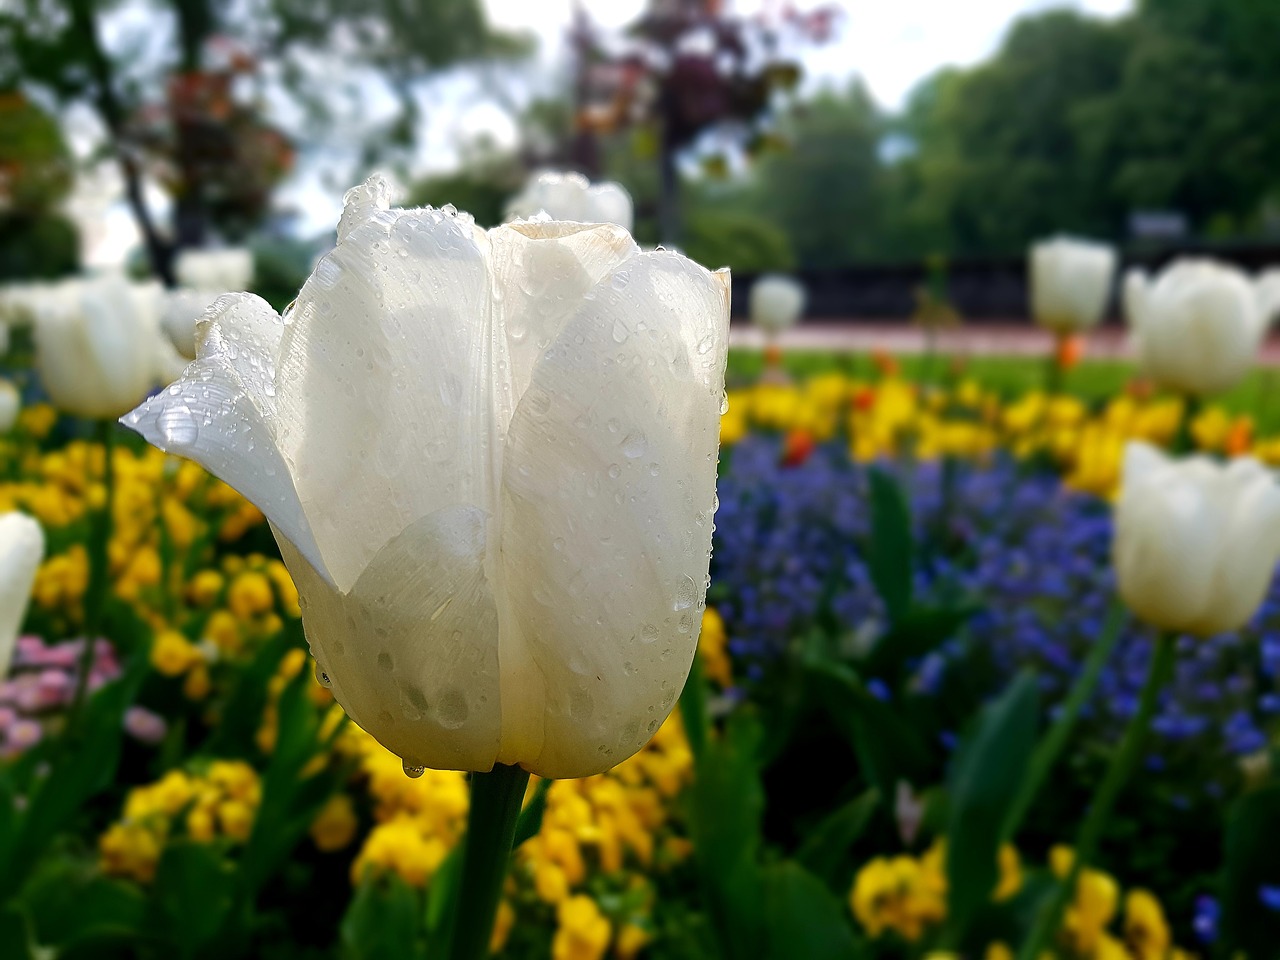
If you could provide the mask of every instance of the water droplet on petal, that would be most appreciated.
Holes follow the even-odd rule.
[[[647,448],[647,438],[643,432],[636,431],[627,435],[622,442],[622,453],[629,459],[634,459],[643,455]]]
[[[425,771],[425,767],[421,765],[413,764],[406,760],[402,762],[402,767],[405,775],[412,779],[417,779],[422,777]]]
[[[322,687],[329,688],[332,686],[332,682],[327,672],[323,670],[318,661],[315,666],[315,679]]]

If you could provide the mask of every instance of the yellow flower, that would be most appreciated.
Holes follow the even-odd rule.
[[[228,606],[234,615],[243,621],[273,609],[274,605],[274,596],[269,579],[262,573],[255,571],[247,571],[240,574],[232,581],[228,594]]]
[[[501,952],[506,943],[516,918],[514,909],[508,901],[503,898],[499,903],[494,925],[489,944],[489,954],[495,954]]]
[[[199,701],[205,699],[211,691],[211,683],[208,668],[201,662],[191,669],[187,674],[183,684],[183,693],[186,698],[193,701]]]
[[[310,828],[310,834],[317,849],[326,852],[332,852],[346,847],[353,840],[357,827],[357,820],[352,799],[345,794],[339,793],[331,797],[317,815]]]
[[[619,960],[633,960],[652,940],[652,934],[644,928],[633,923],[627,923],[621,927],[615,942],[614,951]]]
[[[706,675],[721,687],[726,688],[732,685],[731,665],[727,649],[727,635],[722,618],[714,607],[707,607],[703,614],[701,631],[698,648]]]
[[[232,799],[221,802],[217,808],[217,820],[222,833],[234,840],[243,842],[248,839],[253,824],[254,812],[244,801]]]
[[[358,884],[366,870],[395,872],[410,885],[420,887],[432,876],[449,851],[446,845],[437,837],[425,835],[421,824],[415,819],[405,814],[373,827],[352,866],[352,882]]]
[[[209,607],[216,603],[221,594],[225,580],[217,570],[207,569],[199,572],[192,579],[188,587],[188,597],[193,604],[198,607]]]
[[[592,899],[582,894],[563,900],[557,910],[558,926],[552,942],[552,960],[600,960],[608,947],[612,931],[611,925]]]
[[[926,927],[942,920],[945,916],[945,891],[940,891],[935,881],[919,862],[907,855],[891,858],[877,857],[865,864],[858,873],[849,899],[854,915],[872,938],[877,938],[887,930],[894,930],[910,942],[920,939]]]
[[[1125,939],[1137,960],[1164,960],[1171,946],[1171,934],[1162,907],[1154,895],[1143,889],[1133,889],[1126,895],[1124,926]]]
[[[243,638],[239,622],[233,614],[226,610],[215,610],[210,616],[204,627],[203,635],[210,640],[224,653],[233,654],[239,652],[243,645]]]
[[[1078,877],[1074,900],[1067,910],[1063,920],[1063,930],[1069,942],[1077,952],[1089,954],[1098,949],[1103,942],[1106,928],[1116,915],[1119,896],[1118,886],[1113,878],[1103,872],[1084,867]],[[1060,878],[1069,874],[1075,853],[1068,847],[1060,845],[1051,850],[1050,861],[1053,872]]]
[[[141,825],[133,823],[113,823],[99,839],[99,856],[102,870],[109,875],[129,877],[142,883],[149,883],[154,877],[155,869],[160,855],[162,840],[155,832]]]
[[[157,671],[166,676],[175,677],[183,674],[198,664],[203,664],[203,657],[199,649],[181,633],[175,630],[162,630],[155,638],[150,651],[150,662]]]

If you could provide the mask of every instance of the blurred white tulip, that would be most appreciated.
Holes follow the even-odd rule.
[[[17,636],[24,619],[36,573],[44,554],[44,535],[38,523],[21,512],[0,513],[0,681],[7,674]]]
[[[1280,322],[1280,267],[1272,267],[1262,272],[1255,281],[1255,285],[1264,322],[1268,326]]]
[[[751,322],[771,336],[775,336],[783,331],[792,327],[798,322],[803,312],[807,298],[804,286],[797,279],[777,274],[766,274],[759,277],[752,285],[749,295],[749,309]]]
[[[1133,442],[1126,447],[1120,496],[1116,506],[1113,557],[1119,592],[1132,611],[1147,622],[1164,630],[1207,636],[1240,628],[1250,620],[1264,598],[1280,556],[1280,489],[1274,476],[1252,457],[1238,458],[1223,466],[1201,455],[1176,461],[1145,443]]]
[[[175,276],[180,286],[191,289],[240,292],[248,289],[252,282],[254,273],[254,261],[252,251],[244,248],[204,249],[183,250],[177,255],[174,265]]]
[[[543,212],[553,220],[589,223],[613,223],[628,231],[633,228],[633,208],[631,196],[619,183],[608,181],[592,184],[579,173],[547,171],[536,175],[525,186],[522,191],[510,200],[507,206],[507,219],[529,219]]]
[[[13,383],[6,379],[0,378],[0,434],[5,434],[12,430],[16,423],[21,409],[21,395]]]
[[[1030,251],[1030,280],[1032,317],[1038,325],[1059,334],[1077,333],[1096,326],[1101,320],[1110,292],[1116,270],[1117,258],[1114,248],[1107,244],[1069,237],[1056,237],[1033,244]]]
[[[347,193],[336,248],[320,262],[284,320],[257,296],[224,297],[200,327],[197,359],[178,382],[123,419],[157,446],[201,463],[264,510],[300,593],[306,635],[325,679],[352,718],[405,760],[407,772],[423,766],[484,771],[498,761],[554,778],[592,775],[626,759],[649,739],[676,702],[695,652],[707,582],[728,324],[729,278],[669,252],[642,253],[621,227],[564,222],[519,222],[483,232],[464,213],[388,209],[385,184],[375,179]]]
[[[172,345],[182,357],[192,361],[196,356],[196,327],[198,322],[211,305],[224,293],[239,288],[229,288],[217,290],[180,289],[166,291],[162,309],[161,324]]]
[[[1266,329],[1259,298],[1252,282],[1238,269],[1209,260],[1181,259],[1168,266],[1153,282],[1140,270],[1130,270],[1125,279],[1124,304],[1141,369],[1163,387],[1196,396],[1212,395],[1230,389],[1247,375],[1256,362],[1256,356]]]
[[[158,284],[132,284],[118,275],[65,282],[50,289],[37,305],[34,332],[37,368],[44,387],[55,405],[70,414],[95,419],[115,418],[132,408],[155,384],[157,343],[160,337],[159,320],[160,289]]]

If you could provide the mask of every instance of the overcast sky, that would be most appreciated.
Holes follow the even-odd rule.
[[[1071,7],[1102,15],[1118,15],[1133,9],[1134,0],[835,0],[834,5],[844,12],[838,41],[805,54],[805,69],[812,78],[844,78],[858,72],[881,105],[892,110],[902,106],[913,85],[943,65],[975,63],[994,51],[1011,22],[1020,14],[1055,7]],[[575,0],[484,0],[494,25],[531,31],[540,37],[545,55],[554,53],[569,21]],[[646,0],[581,0],[595,21],[605,26],[619,26],[634,18]],[[731,4],[738,11],[749,12],[782,5],[768,0],[737,0]],[[801,10],[821,6],[827,0],[795,0]]]

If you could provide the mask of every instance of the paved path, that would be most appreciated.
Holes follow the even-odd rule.
[[[907,323],[870,320],[812,320],[784,333],[779,342],[784,349],[864,352],[877,349],[899,354],[922,353],[925,348],[924,331]],[[1051,348],[1052,340],[1049,334],[1032,326],[1010,322],[978,323],[939,334],[939,349],[948,353],[1042,357]],[[1106,327],[1093,331],[1088,338],[1086,357],[1129,360],[1132,356],[1125,329],[1116,327]],[[735,347],[760,349],[764,342],[763,336],[747,324],[735,322],[731,329],[730,344]],[[1280,335],[1274,335],[1262,351],[1262,363],[1280,366]]]

